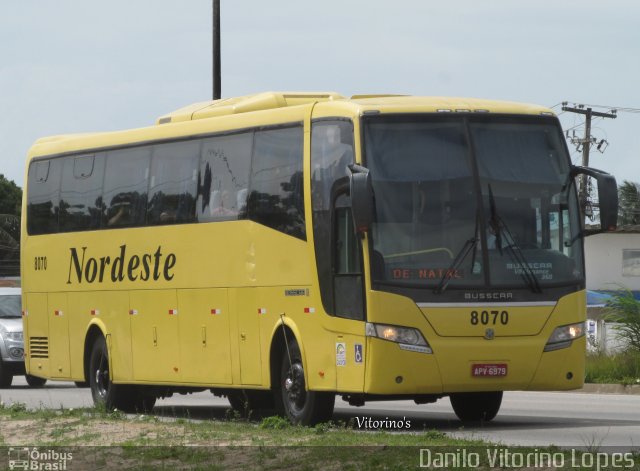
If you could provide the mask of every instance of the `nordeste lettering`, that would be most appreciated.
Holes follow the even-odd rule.
[[[124,244],[119,247],[119,253],[114,256],[91,256],[87,247],[78,248],[74,247],[70,248],[69,270],[67,284],[78,283],[101,283],[110,281],[114,283],[126,281],[157,281],[161,279],[171,281],[174,276],[171,270],[175,267],[177,260],[176,255],[172,253],[164,254],[160,245],[155,252],[131,255],[127,253],[127,246]]]

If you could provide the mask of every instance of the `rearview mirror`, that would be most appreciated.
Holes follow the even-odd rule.
[[[618,191],[615,177],[603,171],[591,168],[575,166],[572,169],[572,176],[583,175],[589,176],[596,179],[598,191],[598,195],[600,214],[600,232],[614,231],[617,227],[618,205]]]
[[[365,232],[369,230],[373,221],[373,206],[374,198],[372,184],[370,174],[368,169],[356,164],[347,166],[351,174],[349,178],[350,192],[353,219],[356,232],[361,233]]]

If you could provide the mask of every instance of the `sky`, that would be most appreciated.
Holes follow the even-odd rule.
[[[488,98],[546,105],[559,113],[563,127],[583,137],[584,116],[561,112],[561,103],[599,105],[594,110],[608,113],[610,106],[637,110],[619,111],[616,119],[594,119],[591,136],[610,142],[604,153],[592,151],[590,165],[614,174],[618,180],[640,181],[640,27],[640,2],[629,0],[454,0],[439,2],[428,0],[325,0],[312,2],[301,0],[221,0],[222,97],[229,97],[267,91],[333,91],[346,95],[377,93]],[[37,138],[49,135],[123,129],[153,125],[157,117],[189,104],[211,99],[212,0],[55,0],[0,1],[0,172],[23,187],[26,151]],[[570,143],[573,163],[580,164],[581,156]]]

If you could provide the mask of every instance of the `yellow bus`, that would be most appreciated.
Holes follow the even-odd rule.
[[[295,423],[313,424],[331,417],[336,395],[356,406],[372,400],[405,399],[427,404],[449,395],[455,413],[462,420],[492,420],[498,412],[504,390],[570,390],[583,385],[585,349],[585,287],[582,220],[575,185],[578,173],[597,179],[602,228],[615,227],[617,201],[614,178],[600,171],[572,166],[557,116],[542,106],[474,99],[400,96],[341,96],[335,93],[263,93],[196,104],[159,118],[154,126],[117,132],[66,135],[39,139],[29,151],[24,192],[21,255],[27,372],[38,377],[89,384],[95,403],[125,411],[149,410],[161,396],[207,390],[228,398],[233,407],[272,408]]]

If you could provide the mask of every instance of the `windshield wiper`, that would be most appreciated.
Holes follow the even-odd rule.
[[[506,241],[505,249],[508,251],[512,259],[521,269],[521,275],[526,284],[530,287],[531,291],[535,293],[542,293],[542,289],[536,276],[521,250],[519,246],[516,242],[506,224],[498,215],[496,208],[495,201],[490,184],[488,184],[490,211],[490,218],[489,223],[492,230],[494,231],[496,248],[502,256],[503,255],[502,246],[502,234],[504,233]]]
[[[475,263],[475,258],[476,254],[475,249],[479,241],[478,233],[479,215],[479,211],[476,214],[476,220],[474,232],[474,236],[466,241],[456,256],[451,264],[444,273],[439,283],[434,290],[434,294],[440,294],[445,291],[453,275],[465,259],[472,249],[474,253],[471,265],[473,267]]]
[[[476,236],[467,240],[451,264],[444,273],[438,285],[434,290],[434,294],[440,294],[444,292],[452,278],[452,276],[465,259],[471,250],[475,248],[479,240]]]

